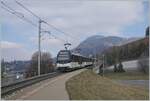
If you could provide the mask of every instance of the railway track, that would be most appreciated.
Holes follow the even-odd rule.
[[[11,84],[7,85],[1,87],[1,95],[2,97],[6,95],[10,94],[18,90],[20,90],[20,89],[28,86],[34,84],[43,80],[44,80],[55,77],[61,74],[62,73],[56,72],[52,72],[54,73],[44,74],[43,75],[34,77],[24,80]]]

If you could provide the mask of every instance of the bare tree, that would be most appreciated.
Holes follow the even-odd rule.
[[[145,31],[147,38],[149,35],[149,26],[146,28],[146,33]]]
[[[46,52],[42,54],[41,57],[41,74],[43,74],[51,72],[54,70],[53,61],[51,57],[51,54],[50,53],[46,53]]]
[[[40,74],[44,74],[48,73],[53,72],[54,68],[53,63],[53,61],[51,57],[51,54],[47,52],[42,52],[41,55],[41,65],[40,72],[41,70]],[[37,75],[38,75],[38,52],[36,52],[32,55],[30,67],[27,69],[27,73],[26,77],[31,77]]]
[[[149,47],[147,47],[144,52],[143,52],[138,60],[138,68],[143,72],[146,74],[149,74]]]
[[[4,75],[6,67],[5,69],[5,62],[3,58],[1,61],[1,76],[3,79],[5,75]]]

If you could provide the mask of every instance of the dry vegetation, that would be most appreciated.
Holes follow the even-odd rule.
[[[146,74],[142,72],[128,71],[127,72],[119,73],[120,72],[116,73],[110,72],[105,73],[105,77],[112,79],[119,80],[149,80],[149,74]]]
[[[88,70],[72,78],[67,82],[66,83],[66,88],[69,94],[71,100],[110,100],[108,99],[115,100],[126,100],[130,99],[135,100],[141,99],[140,100],[148,99],[149,98],[149,94],[147,89],[137,87],[122,85],[120,85],[114,82],[110,79],[106,77],[102,77],[93,73],[92,71]]]

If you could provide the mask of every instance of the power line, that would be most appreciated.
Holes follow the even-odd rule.
[[[45,22],[47,25],[53,28],[59,32],[60,32],[68,36],[69,35],[69,37],[74,38],[72,39],[76,38],[74,37],[67,33],[59,29],[53,25],[49,24],[50,23]]]
[[[49,31],[41,31],[47,33],[52,36],[56,39],[58,39],[63,42],[67,42],[66,41],[60,38],[55,35],[51,34],[51,32]]]
[[[38,28],[39,26],[38,30],[39,28],[38,37],[39,37],[38,42],[38,75],[42,74],[41,73],[40,70],[41,72],[41,65],[40,67],[41,63],[41,36],[42,30],[47,33],[50,34],[52,34],[48,31],[46,31],[41,28],[41,23],[42,25],[43,20],[39,19],[39,23]],[[21,13],[16,12],[16,11],[7,5],[3,2],[1,0],[1,4],[4,4],[2,5],[6,7],[1,7],[10,13],[17,16],[18,17],[23,20],[28,22],[34,26],[38,27],[32,23],[33,22],[24,17],[25,16]],[[33,14],[32,15],[35,13],[29,12]],[[20,14],[21,14],[21,16],[17,15]],[[30,11],[29,9],[28,11]],[[36,16],[35,14],[34,16]]]
[[[16,0],[15,0],[18,5],[19,5],[29,12],[34,16],[40,20],[41,20],[41,18],[30,10],[22,4]],[[49,26],[54,28],[56,30],[62,33],[66,33],[64,32],[52,25],[43,20],[42,21]],[[55,35],[55,37],[56,37],[56,36]],[[57,36],[57,38],[58,38],[58,37]],[[60,38],[59,37],[59,39],[60,39]],[[61,40],[62,42],[62,39]],[[63,41],[64,41],[64,40],[63,39]]]
[[[15,14],[15,13],[6,8],[5,8],[2,6],[0,7],[10,13]]]
[[[28,9],[22,4],[16,0],[15,0],[18,5],[19,5],[29,12],[34,16],[39,19],[41,19],[41,18]]]
[[[7,5],[2,1],[1,0],[1,4],[2,4],[6,7],[15,12],[16,11]]]
[[[22,20],[23,20],[29,23],[35,27],[37,27],[37,25],[30,20],[26,18],[25,18],[23,14],[19,12],[17,12],[8,6],[3,2],[1,0],[1,4],[3,4],[3,6],[1,6],[1,8],[10,13],[14,15]],[[8,8],[5,8],[6,6]],[[3,7],[4,5],[5,7]],[[18,16],[18,14],[19,14],[19,15]]]
[[[56,36],[57,35],[51,35],[56,39],[58,39],[63,42],[66,43],[66,40],[63,39]]]
[[[43,20],[42,21],[50,27],[54,28],[55,30],[64,34],[68,36],[73,39],[76,38],[74,36],[70,35],[70,34],[63,31],[54,26],[55,25],[50,24],[47,22]],[[15,0],[18,5],[19,5],[29,12],[34,16],[39,19],[41,19],[41,18],[30,10],[22,4],[16,0]]]
[[[31,24],[36,27],[37,27],[37,25],[33,23],[33,22],[26,18],[22,17],[18,15],[17,14],[16,12],[12,12],[9,10],[1,6],[1,8],[14,15],[22,20],[23,20]]]
[[[17,12],[13,9],[7,5],[2,1],[1,0],[1,4],[3,4],[3,6],[1,6],[1,8],[10,13],[14,15],[22,20],[27,22],[31,24],[32,25],[37,28],[37,25],[35,24],[30,20],[24,17],[25,16],[21,13]],[[57,39],[65,43],[65,40],[58,37],[56,37],[56,36],[51,34],[51,36],[52,36]],[[42,31],[46,30],[42,28],[41,28]],[[22,15],[23,16],[19,16],[18,13]],[[6,6],[8,8],[5,8]],[[4,5],[5,7],[3,7]],[[50,34],[49,32],[48,34]],[[48,32],[48,31],[47,30],[47,32]]]
[[[60,38],[55,35],[51,34],[51,32],[49,31],[45,31],[45,30],[41,28],[42,29],[41,33],[42,32],[46,33],[52,36],[56,39],[58,39],[63,42],[67,42],[66,41]]]

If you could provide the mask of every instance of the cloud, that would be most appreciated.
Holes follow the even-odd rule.
[[[50,30],[52,34],[58,36],[60,39],[67,40],[72,43],[72,49],[76,46],[82,41],[88,37],[97,34],[97,33],[103,35],[107,36],[110,35],[122,36],[123,34],[122,30],[123,31],[126,26],[129,26],[143,21],[143,14],[144,8],[143,1],[120,1],[116,0],[112,1],[100,1],[96,0],[92,1],[86,0],[69,0],[71,1],[65,0],[54,0],[56,1],[48,0],[35,0],[17,0],[19,1],[36,14],[42,18],[43,18],[49,23],[53,25],[67,33],[68,34],[64,34],[44,24],[42,24],[42,28],[45,28],[46,30]],[[6,24],[12,26],[16,31],[17,29],[16,33],[21,34],[19,33],[25,34],[25,33],[29,35],[27,41],[33,42],[36,46],[37,44],[38,26],[37,28],[33,28],[30,24],[24,23],[17,18],[12,15],[7,13],[3,10],[2,13],[2,25]],[[59,40],[53,39],[49,39],[46,35],[46,39],[42,41],[42,48],[43,50],[47,50],[51,52],[53,56],[57,56],[56,55],[59,50],[64,48],[63,46],[63,42]],[[37,21],[39,21],[32,15],[26,11],[14,2],[14,0],[2,0],[4,1],[11,7],[20,12],[24,14],[24,16],[31,20],[38,25]],[[9,35],[11,33],[4,33]],[[10,20],[11,17],[11,22]],[[3,26],[6,27],[8,26]]]
[[[96,33],[99,32],[106,32],[111,34],[118,35],[121,30],[125,26],[126,26],[139,21],[143,19],[142,18],[143,5],[141,1],[117,1],[119,0],[113,1],[78,1],[80,0],[74,1],[64,1],[66,0],[57,1],[45,0],[45,2],[44,2],[40,0],[39,1],[31,0],[29,1],[17,0],[20,1],[27,7],[41,17],[44,18],[50,23],[65,31],[72,33],[70,34],[75,34],[76,38],[82,36],[79,34],[84,33],[84,35],[88,35],[85,33],[91,33],[91,35]],[[25,16],[32,19],[33,21],[34,17],[32,15],[26,12],[18,6],[13,2],[7,2],[13,6],[16,6],[16,11],[24,13]]]
[[[2,41],[1,44],[1,48],[4,49],[17,48],[15,49],[20,48],[23,47],[19,44],[11,42],[6,41]]]
[[[41,51],[50,52],[54,58],[60,49],[64,49],[64,41],[63,40],[59,40],[54,37],[48,36],[50,35],[46,35],[42,37],[41,40]],[[38,45],[37,41],[38,43],[38,37],[33,37],[29,39],[32,40],[30,41],[36,45]]]
[[[48,4],[44,4],[43,2],[44,8],[41,3],[40,5],[42,6],[36,6],[32,9],[39,15],[45,15],[45,17],[48,21],[49,22],[61,29],[63,29],[68,32],[76,34],[77,38],[81,33],[84,33],[84,35],[91,33],[91,35],[96,33],[99,32],[107,32],[111,34],[118,35],[121,30],[123,27],[139,21],[142,19],[141,12],[142,14],[143,7],[142,2],[132,1],[84,1],[82,2],[78,1],[76,2],[76,6],[66,6],[69,4],[63,1],[61,2],[45,2]],[[70,2],[69,3],[70,5],[74,5],[74,1]],[[37,4],[38,5],[35,1],[33,4]],[[78,3],[78,7],[77,5]]]
[[[17,60],[28,60],[32,57],[31,56],[32,53],[26,50],[23,46],[23,45],[13,42],[5,41],[1,41],[1,56],[4,60],[8,61]]]
[[[47,2],[34,1],[28,2],[22,1],[25,5],[38,15],[42,17],[47,20],[50,24],[54,25],[59,28],[66,32],[70,33],[74,37],[73,42],[75,38],[77,41],[78,39],[78,43],[85,38],[98,33],[102,33],[104,35],[120,35],[122,34],[122,30],[127,26],[137,23],[143,20],[143,6],[142,1],[92,1],[71,1],[67,2],[63,0],[61,1],[51,1],[47,0]],[[52,29],[48,27],[46,28],[52,30],[53,35],[57,33]],[[67,35],[62,38],[68,37]]]

